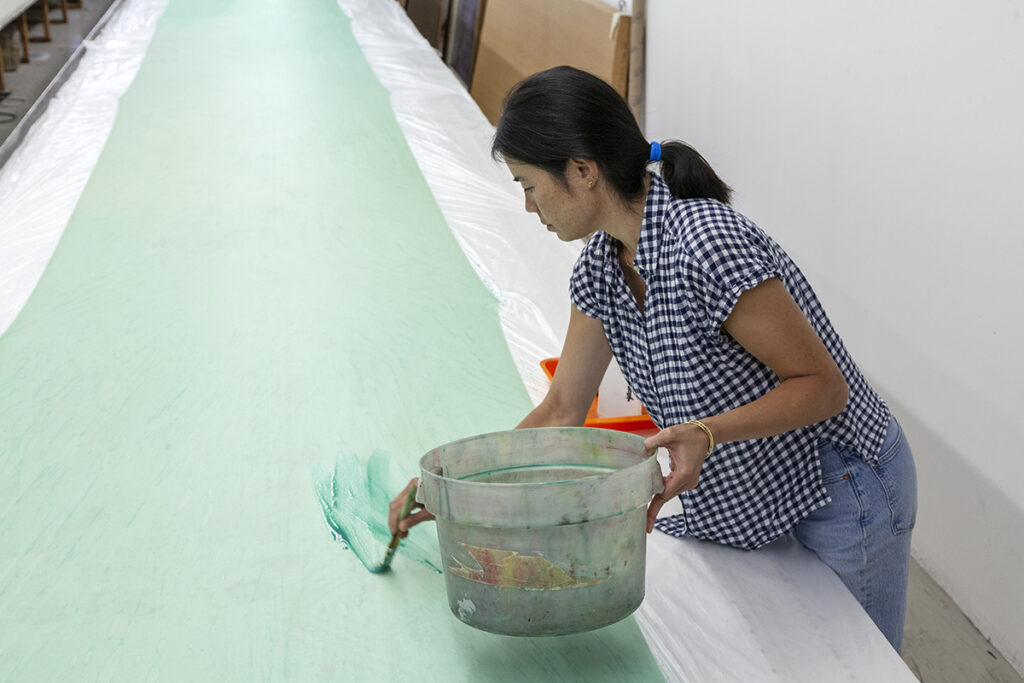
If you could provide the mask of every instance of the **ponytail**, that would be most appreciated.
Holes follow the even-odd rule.
[[[670,140],[661,144],[660,174],[674,196],[684,199],[711,198],[725,204],[729,203],[732,190],[715,172],[707,161],[692,147],[678,140]]]
[[[623,200],[632,201],[642,197],[646,170],[651,162],[651,146],[644,136],[624,99],[608,84],[592,74],[567,66],[559,66],[534,74],[515,85],[505,98],[491,149],[494,159],[513,160],[542,168],[564,184],[566,163],[573,158],[591,160],[597,162],[603,176]],[[671,140],[661,145],[660,172],[673,195],[683,199],[709,198],[728,204],[731,191],[696,150],[682,142]]]

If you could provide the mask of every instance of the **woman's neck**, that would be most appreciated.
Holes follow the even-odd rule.
[[[609,193],[605,195],[608,208],[604,213],[603,225],[599,228],[616,239],[625,247],[626,253],[624,257],[631,263],[639,241],[643,220],[647,197],[650,187],[651,178],[648,172],[644,178],[642,194],[639,198],[627,204],[620,201],[618,197]]]

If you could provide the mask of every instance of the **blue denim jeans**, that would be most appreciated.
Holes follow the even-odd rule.
[[[841,579],[896,650],[901,652],[909,569],[911,532],[916,520],[917,495],[916,472],[910,447],[896,419],[892,418],[875,468],[871,468],[856,452],[828,442],[818,444],[824,484],[831,499],[830,503],[812,513],[795,527],[794,534],[801,543],[815,552]]]

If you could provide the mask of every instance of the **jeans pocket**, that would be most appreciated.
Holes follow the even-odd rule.
[[[825,487],[835,482],[850,478],[849,472],[848,468],[840,451],[841,447],[828,441],[819,441],[817,452],[822,472],[822,483]]]
[[[910,446],[901,429],[898,437],[893,445],[882,453],[876,466],[874,472],[884,490],[892,516],[892,531],[897,534],[909,532],[916,525],[917,499],[917,490],[916,471]]]

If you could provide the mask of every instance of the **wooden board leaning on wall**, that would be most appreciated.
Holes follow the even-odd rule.
[[[514,84],[528,75],[554,66],[566,64],[588,71],[604,79],[625,97],[627,93],[631,31],[630,17],[597,0],[487,0],[470,93],[492,124],[497,122],[503,97]]]

